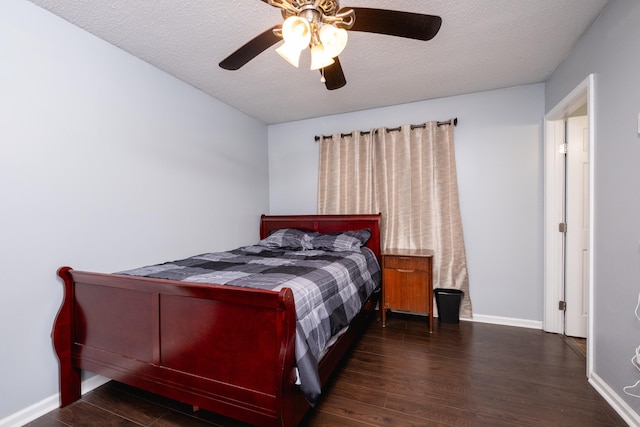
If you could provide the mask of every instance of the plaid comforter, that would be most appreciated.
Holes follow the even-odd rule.
[[[358,251],[339,252],[316,250],[290,250],[279,248],[274,249],[256,245],[244,247],[227,252],[208,253],[181,260],[120,272],[122,274],[200,283],[223,284],[278,291],[285,286],[293,291],[297,317],[295,352],[302,390],[310,404],[314,405],[321,394],[318,371],[318,361],[330,338],[348,324],[360,310],[366,300],[381,283],[380,267],[372,251],[365,247]]]

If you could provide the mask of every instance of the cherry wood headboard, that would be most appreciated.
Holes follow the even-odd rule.
[[[371,237],[365,246],[369,247],[376,255],[379,261],[381,258],[381,249],[380,232],[381,214],[358,214],[356,215],[262,215],[260,226],[260,239],[265,238],[271,231],[286,228],[294,228],[325,233],[331,232],[367,229],[371,229]]]

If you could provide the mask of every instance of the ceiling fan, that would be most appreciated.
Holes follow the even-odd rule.
[[[347,44],[347,30],[376,33],[426,41],[432,39],[438,32],[443,20],[438,16],[383,9],[354,7],[350,8],[340,8],[338,0],[261,0],[269,5],[279,8],[285,20],[282,25],[274,26],[255,37],[219,63],[220,68],[236,71],[265,50],[284,39],[284,44],[275,51],[297,68],[300,52],[309,46],[311,53],[311,69],[318,69],[321,73],[321,80],[329,90],[341,88],[347,83],[338,56]]]

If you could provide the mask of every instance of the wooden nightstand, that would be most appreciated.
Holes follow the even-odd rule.
[[[397,310],[411,313],[428,314],[429,320],[429,333],[433,331],[433,287],[432,268],[434,251],[430,250],[389,249],[383,253],[382,262],[382,326],[386,327],[386,310]]]

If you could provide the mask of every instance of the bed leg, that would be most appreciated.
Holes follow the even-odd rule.
[[[73,309],[74,293],[73,280],[70,273],[71,267],[61,267],[58,271],[59,277],[63,279],[65,289],[63,302],[55,319],[52,334],[52,339],[55,351],[59,361],[60,389],[60,407],[66,406],[80,399],[81,395],[81,370],[73,367],[72,361],[73,325]]]
[[[60,369],[60,407],[64,407],[80,399],[81,395],[81,374],[79,370],[69,366],[65,368],[61,362]]]
[[[56,329],[53,334],[54,342],[59,363],[60,406],[64,407],[80,399],[81,395],[81,370],[73,367],[71,356],[71,343],[69,338],[70,334],[66,334],[60,333],[60,329]]]

